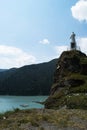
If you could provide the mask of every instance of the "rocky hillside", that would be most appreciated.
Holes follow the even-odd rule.
[[[0,72],[0,95],[48,95],[50,91],[51,85],[52,85],[54,72],[56,68],[57,59],[55,59],[49,62],[39,64],[31,65],[24,66],[20,68],[14,68],[4,71]]]
[[[71,51],[66,51],[62,53],[58,61],[56,69],[54,76],[54,82],[52,86],[50,95],[48,99],[46,100],[45,105],[46,108],[55,108],[55,109],[64,107],[71,108],[78,108],[87,109],[87,56],[83,53],[79,51],[73,50]]]

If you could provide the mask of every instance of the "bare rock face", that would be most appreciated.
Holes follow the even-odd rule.
[[[56,108],[54,109],[60,108],[65,106],[69,108],[87,108],[87,103],[85,105],[85,102],[87,102],[87,85],[87,56],[83,53],[81,51],[73,50],[71,51],[66,51],[62,53],[58,61],[56,69],[54,75],[54,81],[52,86],[51,89],[50,95],[48,99],[46,100],[45,105],[46,108]],[[76,100],[77,98],[78,100],[78,101]],[[84,100],[84,104],[83,102]]]

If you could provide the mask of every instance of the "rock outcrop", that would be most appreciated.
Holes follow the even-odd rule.
[[[45,103],[45,107],[48,108],[52,108],[56,109],[64,107],[71,108],[79,108],[86,109],[87,107],[87,56],[83,53],[80,51],[74,50],[70,50],[72,51],[66,51],[62,53],[58,61],[55,73],[54,74],[54,80],[53,84],[51,88],[50,96],[48,98]]]

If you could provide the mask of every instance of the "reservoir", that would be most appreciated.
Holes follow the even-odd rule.
[[[39,108],[44,108],[44,105],[42,105],[36,102],[41,102],[45,101],[48,97],[49,96],[0,96],[0,113],[2,113],[10,110],[14,110],[15,108],[24,109]]]

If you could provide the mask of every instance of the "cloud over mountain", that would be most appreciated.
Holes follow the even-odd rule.
[[[1,45],[0,46],[0,68],[5,68],[18,67],[29,64],[34,63],[35,63],[36,58],[32,55],[25,52],[19,48],[11,46]]]
[[[59,57],[62,52],[67,50],[68,48],[68,46],[60,45],[62,46],[55,46],[54,48],[56,52],[58,57]]]
[[[83,37],[85,38],[78,38],[77,41],[78,46],[80,46],[81,51],[85,53],[86,53],[87,56],[87,37]]]

